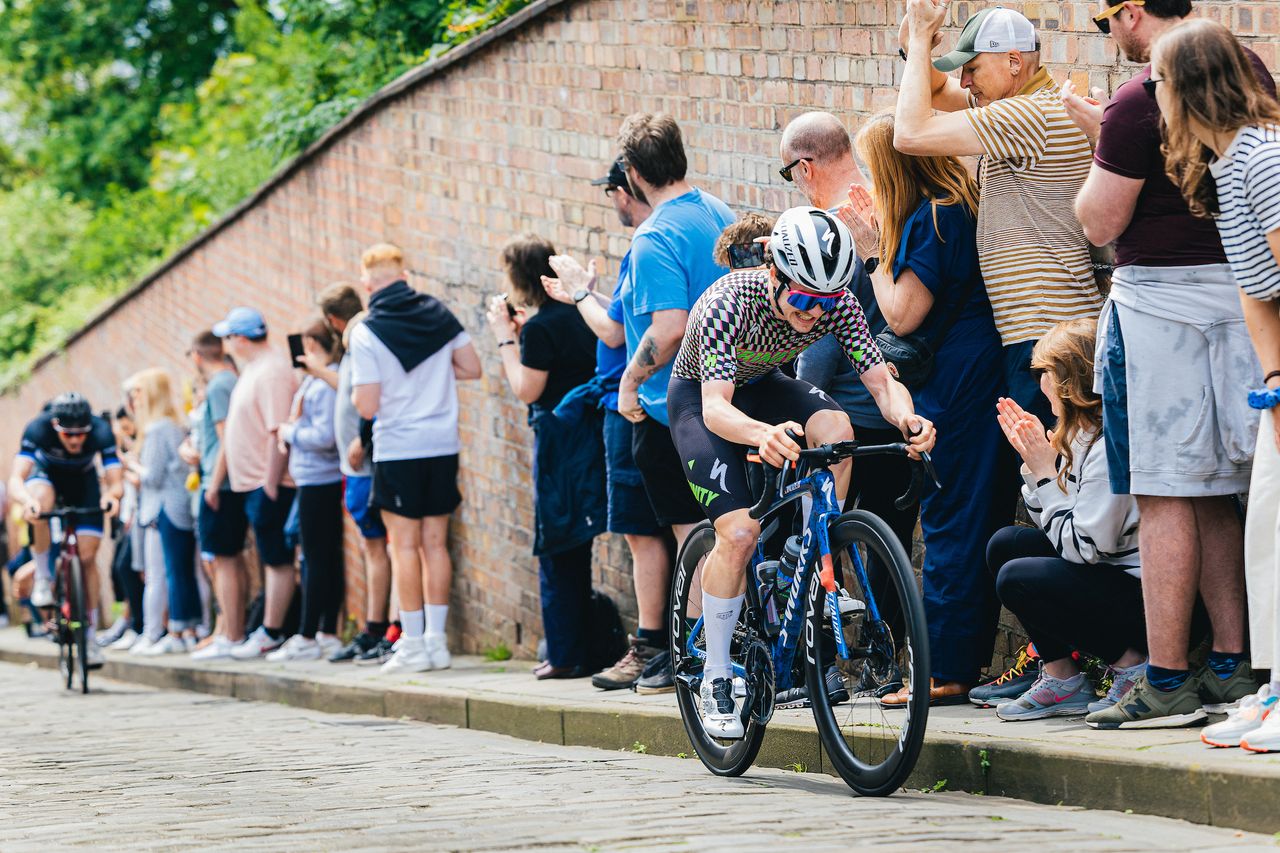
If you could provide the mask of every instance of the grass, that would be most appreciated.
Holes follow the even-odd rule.
[[[784,766],[787,769],[797,773],[805,773],[807,769],[805,764],[799,762],[795,762]]]
[[[482,654],[485,659],[490,662],[500,662],[509,660],[514,656],[512,651],[503,641],[484,650]]]
[[[635,741],[632,746],[630,751],[639,754],[647,754],[647,746],[639,741]]]

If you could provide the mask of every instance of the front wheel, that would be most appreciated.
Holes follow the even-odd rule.
[[[701,629],[701,570],[715,543],[714,529],[709,522],[703,522],[692,531],[681,549],[673,572],[671,595],[672,616],[671,629],[671,652],[678,704],[687,734],[694,749],[703,764],[718,776],[739,776],[751,766],[760,748],[766,728],[752,715],[745,722],[744,738],[740,740],[717,740],[707,734],[702,725],[699,693],[706,644]],[[752,646],[746,628],[747,610],[744,606],[731,646],[731,660],[736,665],[745,666],[748,649]]]
[[[835,580],[838,590],[834,607],[817,571],[813,572],[807,593],[805,680],[810,685],[825,685],[826,689],[811,690],[812,709],[823,745],[835,769],[851,788],[865,796],[885,796],[897,790],[913,770],[922,745],[929,708],[929,646],[923,603],[908,556],[887,524],[872,513],[856,510],[841,515],[828,528]],[[883,709],[878,698],[901,684],[910,688],[911,698],[906,708]],[[845,644],[842,654],[836,641],[837,631]]]
[[[76,666],[71,668],[78,671],[82,693],[89,693],[88,679],[87,628],[88,612],[86,607],[84,581],[81,564],[78,557],[73,556],[69,558],[67,569],[70,580],[68,592],[70,634],[73,642]],[[68,689],[73,689],[74,678],[68,677]]]

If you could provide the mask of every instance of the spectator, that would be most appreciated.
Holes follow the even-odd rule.
[[[894,149],[895,118],[883,112],[865,122],[857,137],[858,154],[869,167],[876,195],[855,183],[848,193],[852,204],[839,209],[875,289],[876,301],[895,342],[909,342],[933,355],[931,368],[916,365],[912,393],[917,413],[938,426],[935,466],[943,488],[925,494],[920,508],[924,541],[923,592],[930,639],[932,674],[931,703],[962,704],[992,655],[1000,606],[984,558],[985,545],[1002,521],[1012,518],[1014,497],[1001,494],[996,482],[1002,441],[991,415],[1004,381],[1000,345],[979,266],[975,239],[979,188],[957,158],[905,155]],[[880,700],[887,707],[903,707],[909,702],[908,686]],[[900,490],[902,480],[887,487]]]
[[[221,451],[231,490],[223,491],[217,476],[206,492],[206,504],[214,494],[217,513],[227,512],[225,552],[231,552],[233,543],[242,548],[247,525],[252,525],[260,563],[264,568],[264,607],[262,624],[229,654],[240,661],[262,656],[284,643],[283,627],[296,587],[293,549],[286,543],[284,526],[296,493],[285,469],[286,456],[278,450],[276,430],[288,417],[296,382],[288,358],[271,346],[265,321],[257,310],[240,306],[211,329],[242,368],[228,401]]]
[[[1000,400],[998,421],[1006,437],[1022,458],[1023,495],[1029,515],[1038,529],[1014,526],[998,530],[987,548],[988,565],[996,577],[1000,599],[1021,622],[1043,659],[1039,678],[1017,699],[996,706],[1002,720],[1029,720],[1101,710],[1122,700],[1145,669],[1145,632],[1138,539],[1138,507],[1132,496],[1112,494],[1102,438],[1102,401],[1092,388],[1096,321],[1084,319],[1058,325],[1040,339],[1033,355],[1033,369],[1041,371],[1041,385],[1057,421],[1057,429],[1048,435],[1042,422],[1009,399]],[[1077,651],[1108,662],[1114,677],[1106,699],[1098,703],[1092,685],[1071,655]]]
[[[556,276],[541,279],[548,296],[561,303],[575,304],[581,316],[598,338],[595,351],[597,388],[604,414],[603,430],[608,500],[606,530],[623,535],[632,558],[633,582],[638,605],[638,626],[625,655],[614,665],[592,676],[592,685],[607,690],[635,687],[639,692],[649,692],[645,676],[658,681],[656,688],[661,691],[671,662],[667,644],[666,592],[658,586],[671,570],[668,547],[646,493],[632,450],[633,425],[617,411],[618,385],[626,364],[625,332],[621,322],[610,317],[610,310],[618,301],[629,267],[629,257],[624,258],[611,295],[598,291],[595,261],[586,268],[568,256],[558,255],[549,259]],[[647,219],[653,209],[633,196],[622,159],[617,159],[604,177],[592,181],[593,185],[602,186],[624,228],[636,227]]]
[[[1051,415],[1029,366],[1034,341],[1058,322],[1097,314],[1102,303],[1094,279],[1089,247],[1071,205],[1088,172],[1091,151],[1087,137],[1071,123],[1061,103],[1060,90],[1040,62],[1039,43],[1032,23],[1016,11],[995,6],[975,13],[964,26],[955,49],[930,65],[928,59],[949,5],[930,0],[909,0],[903,27],[906,62],[896,109],[895,146],[906,155],[982,156],[978,181],[982,191],[977,232],[979,262],[1004,349],[1007,394],[1046,423]],[[959,80],[944,73],[961,69]]]
[[[127,650],[143,632],[143,616],[144,580],[134,569],[131,535],[136,509],[136,491],[126,478],[119,511],[112,525],[112,575],[116,599],[124,604],[122,615],[110,629],[96,638],[101,647]],[[123,460],[131,456],[136,436],[136,425],[126,407],[121,406],[111,419],[119,457]]]
[[[244,605],[249,583],[248,570],[243,557],[245,527],[242,501],[232,493],[223,441],[232,393],[236,383],[236,375],[224,350],[223,341],[210,330],[196,335],[188,353],[195,371],[205,386],[193,420],[192,446],[198,459],[200,475],[196,512],[199,547],[204,560],[212,566],[214,592],[219,608],[217,630],[206,646],[193,652],[192,659],[198,661],[228,659],[234,646],[244,641]]]
[[[373,468],[371,456],[362,437],[361,418],[352,401],[351,387],[352,359],[349,352],[350,336],[364,315],[361,299],[352,285],[341,283],[329,286],[318,295],[317,303],[330,326],[341,336],[344,352],[339,364],[335,397],[334,426],[340,468],[344,476],[343,489],[345,507],[360,531],[365,570],[366,601],[364,615],[364,629],[346,646],[330,657],[331,662],[354,660],[376,660],[390,655],[390,643],[385,636],[389,627],[388,610],[391,587],[391,565],[387,550],[386,531],[378,511],[370,505]]]
[[[201,618],[201,606],[195,571],[196,540],[186,484],[189,468],[177,451],[185,433],[178,421],[168,373],[156,367],[139,372],[125,382],[136,421],[139,443],[138,457],[125,462],[140,483],[136,523],[143,529],[145,578],[144,599],[144,637],[130,648],[131,653],[149,656],[190,652],[196,644],[195,629]],[[164,618],[167,604],[167,632]]]
[[[367,317],[351,335],[353,401],[362,418],[373,419],[374,502],[387,526],[403,631],[398,651],[381,667],[384,672],[410,672],[447,668],[451,665],[445,630],[453,569],[447,547],[449,516],[462,501],[457,485],[459,449],[457,380],[478,378],[481,374],[479,359],[467,333],[448,309],[432,296],[414,291],[408,284],[403,252],[390,244],[376,244],[362,254],[362,284],[371,295]]]
[[[832,113],[808,111],[790,122],[784,131],[779,149],[786,173],[812,205],[834,214],[848,203],[850,187],[856,185],[871,189],[871,185],[855,162],[852,142],[846,128]],[[828,393],[848,413],[857,438],[870,445],[901,441],[901,432],[885,420],[834,336],[828,335],[804,351],[796,362],[796,376]],[[858,459],[858,475],[851,484],[850,501],[887,521],[907,554],[911,554],[919,505],[917,501],[899,510],[895,503],[910,478],[910,464],[906,458],[885,455]],[[878,304],[870,276],[859,257],[856,263],[850,290],[861,304],[872,334],[879,335],[888,327]]]
[[[1236,714],[1204,731],[1201,739],[1216,746],[1238,745],[1253,752],[1280,751],[1280,715],[1271,712],[1280,693],[1280,628],[1277,621],[1277,518],[1280,513],[1280,429],[1274,415],[1280,378],[1280,226],[1280,115],[1269,78],[1261,78],[1254,59],[1224,26],[1207,20],[1192,20],[1174,27],[1154,45],[1149,92],[1152,88],[1167,129],[1166,168],[1196,216],[1213,215],[1234,277],[1242,290],[1243,311],[1267,385],[1247,396],[1251,405],[1262,410],[1253,471],[1245,543],[1250,645],[1254,665],[1271,670],[1271,680],[1254,696],[1244,698]],[[1227,667],[1221,660],[1215,619],[1215,653],[1209,663],[1218,680],[1206,671],[1200,681],[1219,688],[1214,699],[1226,702],[1238,694],[1225,690],[1220,678]],[[1238,382],[1248,374],[1243,368],[1217,387],[1231,391],[1233,404],[1244,395]]]
[[[601,420],[594,408],[579,405],[565,411],[555,409],[568,392],[592,378],[596,367],[594,334],[577,310],[547,297],[541,279],[554,275],[548,259],[555,254],[554,246],[536,235],[526,233],[505,245],[502,256],[512,296],[495,296],[489,303],[488,320],[501,354],[505,376],[515,396],[529,406],[529,421],[534,433],[533,464],[535,517],[534,553],[538,557],[543,620],[548,656],[533,672],[538,679],[581,677],[588,674],[593,638],[588,633],[591,593],[591,560],[593,538],[603,532],[607,509]]]
[[[1190,719],[1198,707],[1220,708],[1253,691],[1253,680],[1244,656],[1245,613],[1243,532],[1234,495],[1247,491],[1256,419],[1247,407],[1246,393],[1258,374],[1223,243],[1210,221],[1195,218],[1166,175],[1158,106],[1143,90],[1153,75],[1149,67],[1119,88],[1105,111],[1069,92],[1063,98],[1078,123],[1099,136],[1094,164],[1075,206],[1092,243],[1116,241],[1117,267],[1099,329],[1099,384],[1112,489],[1118,494],[1135,494],[1143,520],[1140,536],[1146,571],[1144,586],[1151,668],[1135,700],[1154,688],[1170,694],[1154,697],[1139,714],[1145,728]],[[1141,7],[1127,2],[1104,22],[1128,59],[1146,62],[1157,39],[1192,11],[1188,0],[1152,0]],[[1214,632],[1209,669],[1190,677],[1187,655],[1197,590],[1204,602]],[[1125,705],[1105,711],[1100,726],[1131,722]],[[1254,57],[1255,73],[1273,93],[1276,88],[1261,62]]]
[[[342,478],[334,432],[335,389],[314,373],[320,367],[336,375],[342,347],[323,318],[317,318],[302,332],[306,375],[294,397],[290,420],[278,428],[281,452],[288,453],[290,475],[297,488],[297,507],[302,555],[302,602],[299,632],[266,657],[271,662],[326,659],[339,651],[338,620],[344,598]]]

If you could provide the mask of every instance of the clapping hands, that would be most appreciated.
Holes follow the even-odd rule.
[[[1057,473],[1057,452],[1050,442],[1051,435],[1036,416],[1027,412],[1014,400],[1002,397],[997,402],[998,421],[1008,441],[1021,457],[1032,475],[1038,480],[1055,477]]]
[[[838,208],[836,215],[849,229],[854,239],[856,253],[863,259],[877,255],[879,251],[880,235],[878,220],[874,200],[866,188],[854,183],[849,190],[849,203]]]

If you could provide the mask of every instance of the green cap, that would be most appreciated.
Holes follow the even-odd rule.
[[[967,21],[961,33],[955,49],[933,62],[934,68],[945,73],[958,69],[975,58],[980,53],[1006,53],[1010,51],[1032,52],[1038,50],[1038,42],[1034,26],[1026,17],[1016,11],[997,6],[979,11]]]

